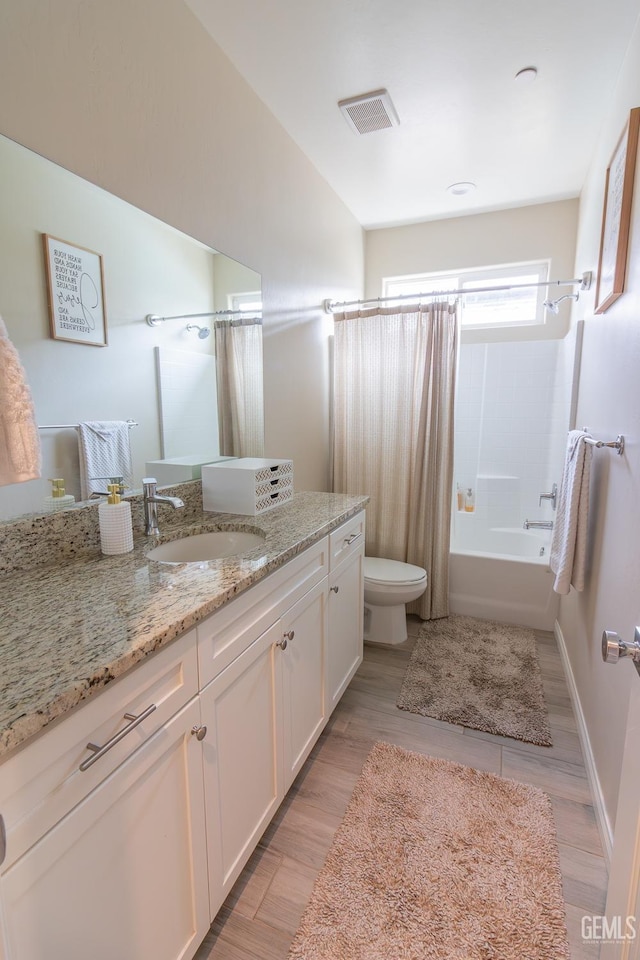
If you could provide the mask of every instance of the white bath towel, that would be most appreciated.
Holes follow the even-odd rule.
[[[0,317],[0,486],[32,480],[40,477],[41,465],[40,439],[36,423],[32,398],[24,370],[16,350],[9,338],[4,322]]]
[[[81,489],[82,500],[88,499],[92,493],[106,490],[107,478],[121,476],[127,489],[133,486],[133,476],[129,426],[126,421],[92,421],[80,423],[78,429]]]
[[[588,434],[579,430],[569,431],[562,478],[558,495],[557,514],[555,522],[550,553],[550,566],[556,577],[553,588],[558,594],[568,594],[571,586],[581,592],[584,588],[585,569],[586,565],[590,475],[592,447],[583,441]]]

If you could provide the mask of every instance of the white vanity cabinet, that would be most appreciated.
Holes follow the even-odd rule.
[[[362,661],[363,657],[364,567],[364,513],[360,513],[331,533],[329,540],[329,626],[326,656],[326,717],[330,716]]]
[[[6,760],[0,768],[0,960],[90,957],[96,960],[191,960],[210,924],[312,748],[362,658],[362,564],[365,513],[360,513],[247,589],[192,629],[141,663]]]
[[[201,684],[201,717],[207,731],[203,746],[210,908],[213,919],[318,737],[325,723],[324,664],[326,633],[328,538],[322,539],[197,626]]]
[[[39,960],[85,956],[97,960],[141,960],[191,958],[209,927],[201,746],[191,729],[200,727],[194,630],[82,707],[0,767],[0,804],[7,831],[6,857],[0,869],[0,882],[7,960]],[[100,756],[86,749],[87,741],[102,745],[118,741]],[[95,762],[82,771],[79,766],[96,755]]]

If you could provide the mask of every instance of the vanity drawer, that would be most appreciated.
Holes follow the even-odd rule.
[[[265,578],[219,609],[197,627],[200,688],[202,689],[234,660],[288,609],[328,574],[328,538],[324,537]]]
[[[103,691],[80,705],[67,717],[41,734],[34,740],[0,766],[0,810],[6,830],[6,857],[0,868],[2,873],[40,837],[81,801],[143,743],[197,694],[197,658],[195,630],[191,630],[164,649],[150,656]],[[87,748],[87,743],[106,746],[111,739],[115,744],[100,756]],[[95,757],[82,771],[79,766]],[[135,722],[143,714],[143,720]]]
[[[333,570],[347,557],[358,550],[363,545],[365,528],[365,512],[362,511],[330,533],[329,540],[330,569]]]

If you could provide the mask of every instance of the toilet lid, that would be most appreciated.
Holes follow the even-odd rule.
[[[381,558],[364,557],[364,578],[370,582],[389,583],[409,583],[419,581],[426,577],[426,571],[418,566],[398,561]]]

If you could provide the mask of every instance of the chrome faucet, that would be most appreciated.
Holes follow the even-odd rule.
[[[144,515],[145,519],[145,535],[159,535],[157,508],[157,504],[168,504],[174,509],[184,508],[184,504],[183,500],[177,497],[163,495],[157,494],[157,480],[154,478],[143,478],[142,482],[143,486]]]
[[[553,521],[532,521],[525,519],[523,526],[525,530],[534,529],[540,529],[553,530]]]

